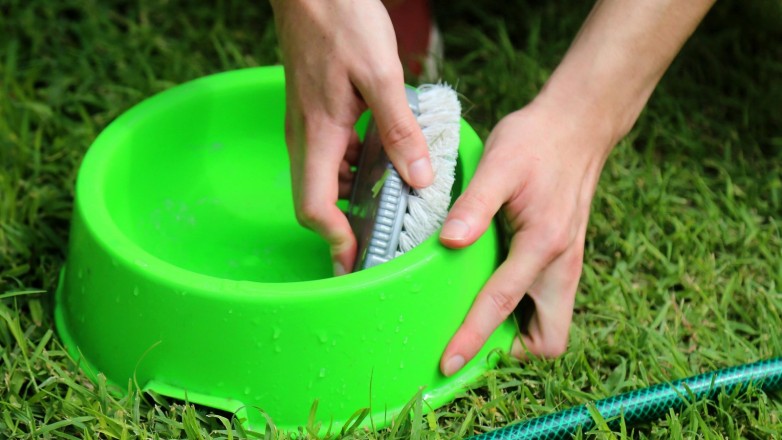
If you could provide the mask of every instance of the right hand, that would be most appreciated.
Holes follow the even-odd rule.
[[[415,188],[427,187],[433,180],[433,173],[425,140],[405,96],[403,70],[397,51],[394,29],[384,5],[379,0],[273,0],[272,4],[285,67],[286,89],[286,141],[290,158],[293,193],[296,215],[300,224],[317,232],[329,243],[336,276],[349,272],[355,261],[357,244],[346,216],[336,205],[338,197],[349,197],[353,178],[350,167],[357,162],[359,142],[353,127],[360,115],[368,108],[372,110],[386,152],[403,179]]]

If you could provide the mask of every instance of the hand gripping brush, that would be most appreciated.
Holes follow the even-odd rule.
[[[350,223],[358,242],[358,253],[354,270],[366,269],[387,261],[410,250],[422,242],[441,227],[451,202],[451,192],[455,177],[455,167],[458,154],[461,108],[455,91],[447,85],[422,85],[417,89],[407,89],[407,99],[426,140],[434,173],[434,183],[427,188],[413,189],[403,181],[393,166],[384,150],[374,121],[370,121],[365,136],[355,178],[348,213]]]

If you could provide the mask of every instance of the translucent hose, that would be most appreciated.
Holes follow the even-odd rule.
[[[750,384],[767,392],[782,389],[782,357],[710,372],[668,383],[660,384],[611,397],[594,402],[594,406],[604,419],[608,420],[611,427],[612,420],[624,415],[625,422],[629,425],[661,418],[671,409],[678,410],[689,402],[704,399],[713,399],[722,391],[729,393],[738,388],[745,390]],[[568,439],[580,429],[585,432],[596,426],[585,404],[566,410],[518,423],[487,433],[472,437],[471,440],[503,440]]]

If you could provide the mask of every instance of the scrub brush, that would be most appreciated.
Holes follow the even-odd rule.
[[[434,175],[434,184],[422,189],[413,189],[403,181],[391,163],[382,146],[376,125],[371,120],[366,132],[358,165],[348,212],[350,223],[358,242],[358,253],[354,270],[365,269],[387,261],[410,250],[425,240],[441,227],[451,202],[451,192],[455,178],[455,170],[458,153],[461,109],[455,90],[446,85],[422,85],[415,90],[407,88],[407,99],[427,142]]]

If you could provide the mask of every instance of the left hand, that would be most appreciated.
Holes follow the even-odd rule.
[[[485,231],[493,217],[501,208],[512,229],[511,245],[508,257],[481,290],[463,323],[446,348],[441,361],[441,369],[445,375],[453,374],[477,353],[497,326],[510,315],[524,295],[530,295],[536,307],[522,341],[531,354],[549,356],[560,355],[566,348],[576,289],[581,271],[585,235],[591,201],[605,160],[616,143],[627,134],[668,66],[715,0],[650,0],[636,4],[619,0],[598,0],[567,53],[539,95],[530,105],[505,117],[495,128],[487,141],[486,150],[472,182],[451,210],[441,233],[441,241],[449,247],[467,247]],[[521,341],[515,341],[512,351],[517,357],[525,357]]]
[[[605,160],[615,142],[592,112],[576,115],[566,110],[568,105],[552,104],[540,97],[536,102],[505,117],[495,128],[487,141],[485,153],[469,186],[453,206],[439,237],[446,246],[458,248],[467,246],[481,236],[500,209],[510,225],[512,236],[509,254],[478,295],[463,323],[446,349],[441,362],[441,369],[447,375],[453,374],[478,352],[498,325],[512,313],[524,295],[529,295],[535,303],[535,310],[523,337],[523,343],[532,354],[550,357],[563,353],[567,344],[575,294],[580,277],[585,235],[591,201]],[[525,357],[521,341],[516,340],[512,350],[516,357]]]

